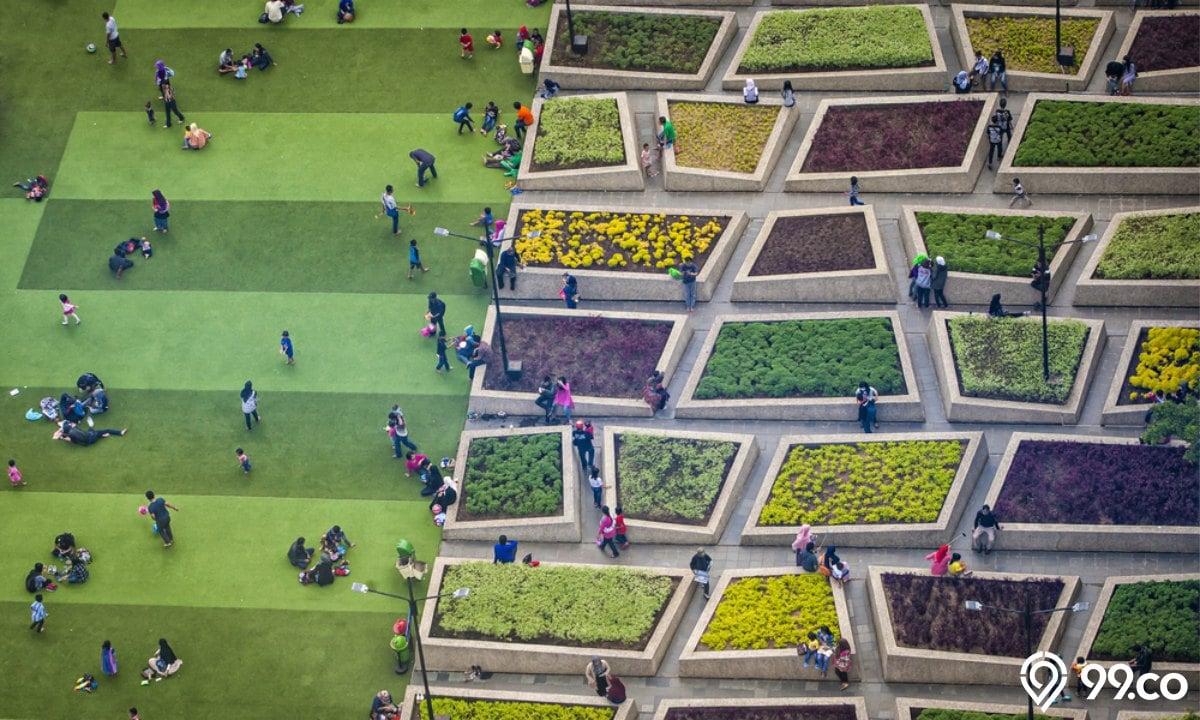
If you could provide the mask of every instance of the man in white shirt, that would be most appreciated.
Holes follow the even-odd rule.
[[[265,12],[270,23],[277,24],[283,22],[284,12],[284,2],[281,0],[269,0],[265,6]]]
[[[102,18],[105,22],[105,30],[107,46],[111,54],[111,58],[107,64],[115,64],[116,52],[119,48],[122,57],[128,57],[120,39],[116,19],[107,12],[102,12]]]

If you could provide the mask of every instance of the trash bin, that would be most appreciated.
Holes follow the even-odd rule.
[[[478,249],[470,263],[470,275],[472,283],[476,288],[483,288],[487,286],[488,261],[486,253],[482,249]]]
[[[394,636],[390,642],[390,646],[396,654],[397,659],[396,674],[402,674],[406,672],[412,660],[412,650],[408,639],[405,635],[399,634]]]
[[[415,548],[410,542],[405,539],[401,539],[397,542],[396,551],[399,558],[406,561],[411,558],[415,553]]]

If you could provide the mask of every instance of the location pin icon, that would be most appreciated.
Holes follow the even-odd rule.
[[[1040,710],[1045,711],[1065,688],[1067,681],[1067,669],[1063,660],[1053,653],[1040,651],[1029,656],[1022,665],[1020,672],[1021,684]],[[1045,676],[1043,681],[1039,675]]]

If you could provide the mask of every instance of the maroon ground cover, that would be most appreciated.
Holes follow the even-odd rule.
[[[907,647],[941,651],[962,652],[1023,658],[1027,656],[1023,617],[1018,614],[995,611],[967,611],[964,604],[967,599],[998,607],[1023,609],[1028,595],[1034,609],[1055,608],[1065,584],[1059,579],[1004,580],[969,577],[957,578],[885,573],[882,582],[898,644]],[[1035,646],[1046,627],[1048,615],[1036,615],[1033,621],[1033,641]]]
[[[1200,20],[1194,15],[1145,17],[1132,44],[1130,53],[1140,73],[1198,66],[1200,62]]]
[[[875,106],[853,106],[831,107],[824,116],[800,172],[842,172],[926,168],[957,166],[962,162],[983,106],[983,101],[965,100],[952,102],[924,102]],[[919,190],[919,180],[914,180],[914,191]]]
[[[529,392],[531,403],[537,387],[544,375],[567,376],[574,396],[583,395],[640,399],[645,380],[656,368],[672,328],[671,323],[601,317],[559,317],[548,315],[537,317],[505,317],[504,324],[509,360],[522,360],[524,372],[520,380],[512,381],[507,378],[501,365],[499,348],[494,337],[490,339],[495,356],[494,362],[486,366],[484,388],[490,390]]]
[[[666,720],[856,720],[855,706],[831,704],[799,707],[791,706],[744,707],[740,706],[705,708],[671,708],[666,715]]]
[[[777,219],[750,273],[751,276],[762,276],[874,268],[875,264],[864,214],[837,215],[782,217]]]
[[[1001,522],[1084,524],[1089,525],[1143,525],[1200,526],[1200,478],[1197,466],[1183,460],[1184,447],[1115,445],[1081,442],[1022,440],[1018,448],[994,509]]]

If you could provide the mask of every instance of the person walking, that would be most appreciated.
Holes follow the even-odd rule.
[[[844,691],[849,688],[849,673],[852,667],[852,650],[847,640],[843,637],[838,642],[835,648],[833,658],[833,665],[835,673],[841,683],[839,690]]]
[[[161,93],[160,98],[164,104],[164,113],[166,121],[164,127],[168,129],[172,126],[172,113],[176,116],[181,124],[185,122],[184,116],[178,108],[174,88],[168,79],[160,85],[160,89]]]
[[[436,342],[436,348],[435,352],[438,362],[435,367],[435,371],[440,373],[443,368],[448,372],[453,371],[448,361],[447,352],[447,342],[445,336],[438,336]]]
[[[712,559],[701,546],[693,556],[690,562],[690,568],[694,574],[694,580],[703,586],[705,599],[709,599],[711,593],[710,578],[709,574],[711,569]]]
[[[860,205],[866,205],[858,198],[860,191],[858,179],[855,175],[850,178],[850,187],[846,194],[849,196],[849,202],[851,206]]]
[[[517,279],[517,267],[524,269],[525,265],[517,251],[513,242],[502,250],[497,261],[496,278],[496,286],[498,290],[503,288],[506,275],[509,281],[510,290],[515,291]]]
[[[576,277],[565,271],[562,276],[563,285],[560,291],[560,295],[563,299],[567,309],[575,309],[579,300],[578,282]]]
[[[594,430],[591,421],[577,420],[572,435],[572,442],[580,458],[583,472],[588,473],[594,466],[595,449],[594,444]]]
[[[438,336],[443,338],[446,334],[444,323],[444,317],[446,310],[446,304],[437,296],[436,292],[430,292],[427,297],[428,301],[428,311],[426,316],[428,321],[432,324],[437,326]]]
[[[154,232],[168,233],[168,223],[170,204],[159,189],[152,190],[152,204],[154,224]]]
[[[878,391],[863,380],[857,389],[855,397],[859,407],[858,416],[865,433],[871,433],[873,428],[878,428],[876,404],[878,397]]]
[[[427,170],[430,174],[432,180],[438,177],[435,165],[435,157],[430,153],[423,149],[419,148],[410,152],[409,156],[418,167],[417,174],[417,187],[422,188],[426,182],[424,175]]]
[[[35,595],[34,602],[30,605],[31,615],[31,621],[30,630],[36,629],[39,634],[44,633],[44,626],[47,616],[47,612],[43,603],[43,595],[39,593]]]
[[[917,296],[917,304],[918,308],[928,308],[930,295],[932,270],[931,264],[928,258],[924,258],[918,266],[916,276],[914,280]]]
[[[254,390],[251,381],[247,380],[240,394],[246,426],[248,431],[252,431],[253,427],[251,422],[252,417],[256,425],[261,420],[257,408],[257,403],[258,399],[256,390]]]
[[[555,386],[554,407],[561,408],[564,419],[569,423],[571,422],[571,411],[575,406],[572,395],[570,384],[565,376],[559,376]]]
[[[993,155],[998,161],[1003,159],[1003,133],[1000,124],[1000,117],[997,112],[991,118],[986,128],[986,132],[989,144],[989,148],[987,162],[987,169],[992,170]]]
[[[102,644],[101,663],[101,669],[103,674],[107,676],[116,676],[118,672],[118,665],[115,650],[109,640],[105,640]]]
[[[598,656],[593,656],[585,670],[585,677],[589,686],[596,691],[597,695],[601,697],[606,697],[608,692],[610,667],[609,664]]]
[[[8,471],[11,487],[21,487],[26,485],[21,472],[20,472],[14,459],[10,459],[8,462]]]
[[[409,242],[409,261],[410,265],[407,278],[413,280],[413,270],[420,269],[422,273],[428,272],[429,268],[423,266],[420,256],[420,252],[417,243],[415,238]]]
[[[1029,194],[1021,183],[1019,178],[1014,177],[1012,181],[1014,189],[1014,196],[1010,201],[1009,207],[1012,208],[1018,201],[1022,200],[1026,203],[1026,207],[1031,207],[1033,204]]]
[[[619,551],[615,542],[616,532],[616,526],[615,521],[608,506],[601,506],[602,515],[596,535],[597,548],[603,553],[606,546],[610,548],[614,559],[620,556]]]
[[[933,265],[930,280],[930,287],[932,291],[936,308],[947,308],[948,304],[944,292],[945,287],[948,275],[948,270],[945,259],[941,256],[937,256]]]
[[[1007,108],[1007,97],[1001,97],[999,103],[999,109],[996,113],[1001,130],[1006,139],[1005,143],[1005,147],[1011,146],[1013,131],[1013,117],[1011,112]]]
[[[178,513],[179,509],[162,498],[158,498],[152,490],[146,490],[145,497],[150,501],[147,510],[154,519],[158,529],[158,533],[164,541],[164,547],[171,547],[173,543],[173,532],[171,528],[171,517],[169,509]]]
[[[62,325],[68,325],[68,318],[73,318],[76,325],[80,324],[81,320],[77,314],[77,306],[71,303],[66,294],[60,294],[59,298],[62,309]]]
[[[458,125],[458,135],[462,135],[465,126],[469,133],[474,133],[473,121],[469,114],[474,104],[468,102],[456,109],[453,115],[453,119]]]
[[[107,63],[111,65],[115,64],[116,56],[116,52],[119,48],[122,57],[127,58],[126,51],[120,38],[116,19],[107,12],[102,12],[102,18],[105,22],[105,27],[106,43],[111,55],[111,59]]]
[[[611,486],[605,485],[600,475],[599,468],[592,466],[588,472],[588,481],[592,494],[594,503],[594,507],[598,509],[602,507],[602,502],[603,490]]]
[[[398,404],[393,404],[388,415],[388,420],[396,420],[396,434],[398,442],[414,452],[418,451],[418,447],[410,440],[405,417],[403,411]]]
[[[630,545],[627,535],[627,527],[622,506],[618,504],[614,510],[615,541],[621,550],[627,550]]]
[[[689,258],[682,263],[677,269],[680,274],[680,281],[682,286],[684,303],[687,312],[694,312],[696,301],[696,288],[698,268],[694,262]]]
[[[285,356],[287,365],[294,365],[294,347],[288,331],[284,330],[282,333],[280,341],[280,354]]]

